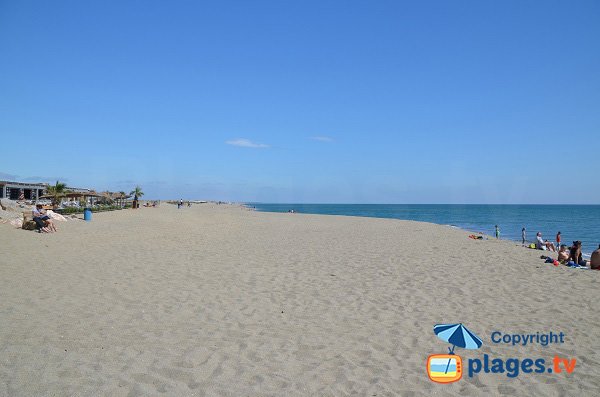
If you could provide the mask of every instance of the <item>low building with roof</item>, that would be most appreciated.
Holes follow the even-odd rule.
[[[66,191],[74,193],[82,193],[82,195],[85,195],[87,193],[94,194],[96,193],[95,190],[86,188],[73,187],[67,186],[65,189]]]
[[[26,200],[36,200],[47,192],[48,184],[44,183],[16,182],[14,181],[0,181],[0,199],[4,198],[12,200],[18,200],[22,197]]]

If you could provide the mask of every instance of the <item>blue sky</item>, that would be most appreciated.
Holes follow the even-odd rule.
[[[412,2],[390,1],[111,1],[105,2],[0,0],[0,179],[63,180],[74,186],[128,191],[140,183],[149,198],[188,198],[275,202],[414,203],[600,203],[600,22],[600,1],[432,1]]]

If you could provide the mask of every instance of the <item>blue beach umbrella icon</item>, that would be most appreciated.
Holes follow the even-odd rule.
[[[433,329],[435,334],[441,339],[452,344],[452,348],[449,347],[449,354],[454,354],[454,349],[456,346],[467,349],[477,349],[482,346],[482,340],[460,323],[458,324],[436,324]],[[451,360],[451,359],[449,359],[446,369],[446,374]]]

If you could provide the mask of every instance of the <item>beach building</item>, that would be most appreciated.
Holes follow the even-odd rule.
[[[74,193],[80,193],[83,195],[91,195],[89,196],[95,195],[95,191],[93,189],[83,188],[71,187],[67,186],[65,189],[66,191]]]
[[[18,200],[21,195],[27,200],[35,200],[39,197],[45,194],[48,185],[44,183],[10,182],[12,181],[0,181],[0,199],[5,198],[13,200]]]

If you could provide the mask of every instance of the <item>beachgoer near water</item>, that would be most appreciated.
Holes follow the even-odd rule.
[[[553,251],[551,252],[556,252],[556,248],[553,243],[552,243],[547,240],[543,240],[542,238],[542,234],[543,233],[539,232],[536,235],[536,248],[539,249],[545,249],[542,247],[544,247],[548,250]]]
[[[495,225],[495,235],[496,239],[499,239],[500,233],[500,231],[498,225]]]
[[[556,236],[556,245],[558,248],[561,244],[561,232],[559,231]]]
[[[524,247],[526,240],[526,229],[524,226],[522,229],[522,244]]]
[[[570,256],[570,252],[565,244],[561,244],[559,249],[558,256],[557,260],[562,264],[566,264],[568,261]]]
[[[567,265],[571,266],[575,266],[577,265],[582,266],[586,266],[586,261],[582,259],[581,245],[582,245],[581,241],[575,241],[574,240],[573,245],[570,249],[570,253],[569,260],[567,264]]]
[[[600,244],[598,248],[598,249],[593,252],[590,259],[590,267],[591,269],[600,270]]]

